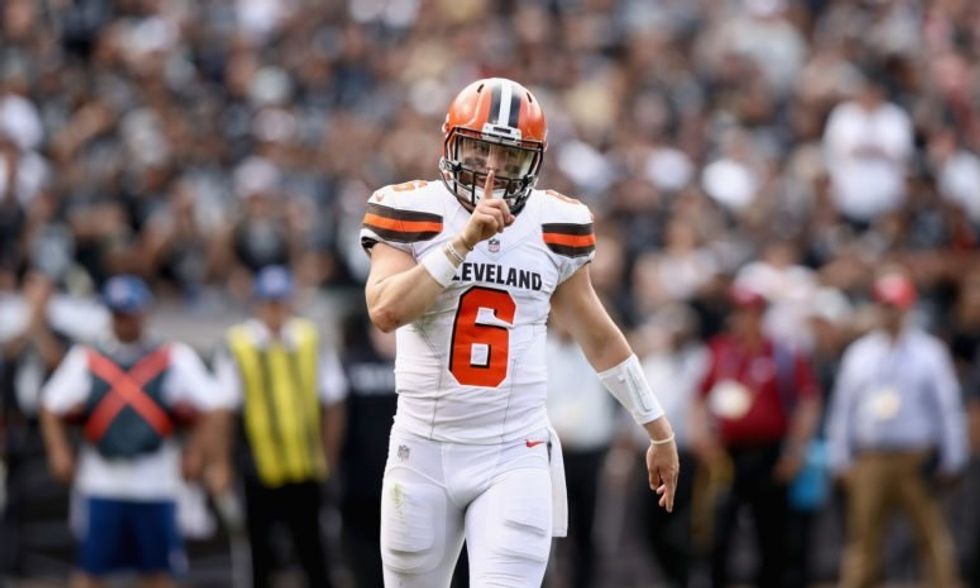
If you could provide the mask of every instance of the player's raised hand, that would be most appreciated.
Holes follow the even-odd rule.
[[[507,203],[504,199],[488,197],[484,195],[478,202],[461,234],[464,244],[471,248],[478,243],[499,233],[514,222],[515,216],[511,213]]]
[[[668,442],[659,444],[651,443],[647,450],[646,459],[649,477],[650,488],[660,496],[658,504],[669,512],[672,512],[679,473],[679,460],[675,441],[671,440]]]

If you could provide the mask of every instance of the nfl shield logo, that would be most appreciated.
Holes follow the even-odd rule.
[[[409,459],[410,455],[410,448],[404,444],[400,444],[397,450],[397,456],[400,461],[405,461]]]
[[[500,248],[500,241],[495,238],[491,238],[488,243],[488,248],[491,253],[495,253],[499,252]]]

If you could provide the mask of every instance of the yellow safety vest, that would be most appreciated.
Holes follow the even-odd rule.
[[[271,340],[264,346],[257,345],[247,326],[239,324],[228,331],[228,345],[237,364],[244,392],[243,424],[258,474],[264,485],[275,487],[287,483],[326,479],[327,467],[321,440],[321,410],[317,389],[319,336],[312,322],[304,319],[293,319],[284,327],[291,336],[291,345],[284,345],[280,340]]]

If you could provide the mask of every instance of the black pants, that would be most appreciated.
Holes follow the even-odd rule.
[[[246,504],[252,564],[252,583],[254,588],[266,588],[271,586],[271,577],[275,562],[270,537],[273,527],[281,523],[288,529],[293,549],[305,574],[307,586],[311,588],[330,587],[328,565],[319,526],[320,498],[320,485],[313,481],[286,485],[275,488],[265,487],[255,480],[246,480]]]
[[[572,548],[572,569],[571,584],[572,588],[587,588],[594,585],[596,551],[593,539],[598,483],[601,468],[608,448],[602,448],[587,450],[564,449],[563,454],[567,488],[569,515],[568,539]]]
[[[382,563],[380,553],[380,511],[381,497],[357,496],[345,497],[342,507],[344,543],[350,569],[355,579],[355,587],[360,588],[383,588]]]
[[[642,494],[641,504],[645,535],[649,545],[656,557],[668,585],[680,588],[684,588],[688,585],[692,560],[691,530],[692,522],[692,507],[696,462],[691,453],[683,449],[679,449],[679,457],[680,471],[673,512],[669,513],[658,505],[660,497],[649,489],[645,455],[640,457],[642,464],[638,469],[643,479],[637,484]]]
[[[453,588],[469,588],[468,562],[468,553],[465,542],[456,565],[450,587]]]
[[[811,583],[811,560],[810,556],[813,546],[810,538],[814,519],[814,513],[801,511],[787,508],[787,525],[785,549],[786,564],[785,568],[784,583],[785,588],[804,588]]]
[[[785,562],[785,536],[787,509],[786,487],[774,480],[774,469],[780,454],[779,446],[775,444],[749,449],[729,449],[733,467],[733,480],[731,490],[722,496],[716,510],[715,538],[712,553],[712,585],[719,588],[729,585],[728,563],[738,516],[743,507],[748,507],[752,515],[760,564],[756,586],[763,588],[776,588],[782,585]]]

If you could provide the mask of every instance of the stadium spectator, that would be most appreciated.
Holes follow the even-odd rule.
[[[388,449],[387,437],[377,433],[390,426],[395,413],[397,401],[394,374],[394,334],[381,332],[373,327],[365,313],[356,310],[345,322],[345,343],[341,361],[348,384],[345,435],[340,461],[342,489],[340,506],[343,519],[343,537],[348,563],[358,588],[383,588],[380,540],[382,480]]]
[[[289,530],[292,546],[310,586],[331,586],[330,561],[324,548],[320,519],[322,483],[337,466],[343,430],[343,401],[346,394],[346,381],[337,357],[321,345],[318,330],[311,321],[293,315],[292,304],[295,286],[292,274],[280,265],[261,268],[254,282],[255,317],[228,330],[226,346],[216,359],[215,369],[220,388],[233,399],[239,418],[240,435],[233,434],[227,417],[222,437],[245,438],[237,453],[245,487],[246,513],[251,550],[252,584],[256,587],[272,587],[275,562],[271,531],[280,524]]]
[[[964,355],[972,335],[962,285],[975,270],[978,226],[977,155],[980,150],[980,52],[976,2],[730,0],[726,2],[615,0],[496,2],[473,0],[302,2],[0,1],[0,291],[0,342],[9,337],[25,274],[34,268],[58,276],[59,288],[73,302],[92,297],[109,275],[127,268],[148,280],[165,312],[193,317],[205,346],[242,315],[254,272],[235,260],[233,228],[248,224],[256,242],[238,241],[246,255],[271,252],[324,300],[342,296],[368,273],[356,232],[373,187],[431,175],[442,140],[439,130],[452,90],[482,76],[504,75],[525,83],[546,106],[551,134],[540,183],[589,202],[603,253],[616,249],[614,279],[596,284],[627,326],[636,324],[668,294],[689,301],[701,319],[703,339],[720,330],[725,279],[767,252],[770,241],[792,241],[801,253],[792,262],[811,270],[819,288],[837,288],[852,302],[860,299],[868,277],[883,257],[909,264],[924,302],[918,310],[953,343],[961,375],[976,372],[979,359]],[[852,106],[866,79],[873,79],[891,116],[848,116],[850,122],[894,119],[883,128],[905,126],[900,158],[831,157],[829,116]],[[258,159],[279,172],[270,214],[258,214],[237,188],[236,169]],[[819,326],[777,320],[780,333],[805,346]],[[33,552],[25,573],[55,572],[53,552]],[[838,206],[849,187],[869,210]],[[971,534],[975,516],[957,516],[957,537]],[[969,513],[978,508],[975,492],[954,498]],[[814,552],[832,554],[834,537],[821,537]],[[818,557],[823,576],[833,576],[833,557]],[[693,228],[667,235],[676,219]],[[677,280],[661,268],[680,267]],[[666,287],[650,277],[667,273]],[[719,205],[746,200],[744,209]]]
[[[566,574],[571,588],[587,588],[595,585],[597,552],[594,532],[597,500],[602,470],[616,427],[616,410],[614,402],[607,393],[583,354],[570,335],[557,324],[551,324],[546,354],[548,369],[548,415],[554,429],[561,440],[568,496],[569,522],[568,534],[570,570]],[[558,550],[566,546],[559,542]]]
[[[146,315],[151,296],[143,280],[125,275],[112,277],[105,285],[104,301],[112,315],[112,336],[94,345],[75,345],[43,389],[41,419],[52,472],[59,481],[70,483],[84,502],[73,515],[80,541],[74,587],[103,586],[107,576],[132,569],[139,573],[143,586],[173,586],[173,577],[187,572],[187,564],[177,523],[176,500],[181,472],[186,478],[200,475],[205,456],[203,414],[223,406],[204,364],[186,344],[156,342],[145,330]],[[65,421],[76,420],[83,425],[85,441],[76,456],[70,444]],[[182,456],[173,436],[178,426],[196,423],[196,430]]]
[[[780,587],[784,580],[786,551],[787,485],[799,471],[809,442],[816,429],[820,413],[820,394],[809,362],[789,348],[768,338],[762,328],[767,301],[762,295],[743,286],[734,285],[731,294],[733,308],[727,332],[713,339],[709,345],[709,364],[700,385],[700,393],[693,406],[691,435],[697,452],[706,467],[718,467],[719,463],[730,462],[731,486],[719,499],[711,558],[712,584],[720,588],[730,582],[729,562],[736,523],[743,506],[750,508],[755,528],[760,564],[756,585],[764,587]]]
[[[841,103],[831,112],[824,137],[828,170],[832,180],[834,201],[842,214],[851,221],[867,225],[883,214],[900,209],[905,199],[909,159],[913,146],[913,129],[907,113],[897,105],[886,101],[885,91],[878,80],[866,79],[853,100]]]
[[[699,324],[696,314],[686,305],[675,304],[663,307],[651,316],[636,335],[645,374],[662,399],[665,411],[675,426],[681,468],[686,474],[680,477],[674,512],[668,516],[657,509],[655,503],[644,494],[643,510],[645,537],[669,585],[677,587],[688,587],[695,556],[692,534],[692,511],[694,488],[697,471],[695,457],[691,442],[692,435],[688,430],[692,406],[698,394],[700,384],[707,367],[708,355],[707,350],[697,337]]]
[[[845,353],[835,389],[828,428],[832,467],[845,482],[849,496],[848,517],[848,543],[840,584],[846,588],[872,585],[879,580],[884,527],[897,507],[908,513],[917,536],[929,586],[952,587],[960,584],[953,545],[937,499],[936,491],[961,473],[968,456],[964,409],[950,354],[945,345],[912,323],[908,315],[915,306],[917,293],[908,275],[891,269],[874,280],[873,292],[881,317],[880,327],[854,342]]]
[[[25,554],[21,549],[25,509],[31,500],[28,478],[30,455],[40,443],[38,420],[42,386],[61,362],[69,346],[70,338],[52,322],[50,301],[56,287],[52,280],[37,271],[26,276],[23,291],[27,307],[23,315],[26,319],[13,336],[0,346],[0,453],[6,466],[5,487],[6,498],[0,523],[0,540],[5,546],[0,562],[0,569],[18,571],[20,558]]]

